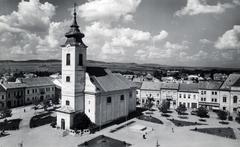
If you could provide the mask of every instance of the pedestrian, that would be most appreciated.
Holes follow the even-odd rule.
[[[146,139],[146,137],[144,133],[143,135],[143,139]]]
[[[174,133],[174,128],[172,126],[172,133]]]

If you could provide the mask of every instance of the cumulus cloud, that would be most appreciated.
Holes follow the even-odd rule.
[[[6,59],[10,58],[13,59],[22,60],[22,55],[28,55],[23,59],[40,58],[59,58],[60,54],[59,50],[60,44],[64,42],[64,35],[65,31],[60,31],[59,32],[59,28],[66,30],[69,25],[69,21],[58,22],[54,22],[51,20],[55,12],[55,6],[47,2],[43,3],[40,3],[39,0],[31,0],[27,1],[23,1],[19,2],[17,10],[12,12],[8,15],[0,15],[0,44],[1,44],[0,48],[2,52],[9,53],[5,57],[2,53],[0,56],[1,59]],[[49,56],[45,56],[47,52]]]
[[[187,3],[187,5],[180,10],[179,9],[176,13],[177,16],[187,15],[191,15],[206,14],[212,13],[213,14],[219,14],[225,12],[226,9],[229,8],[233,8],[235,3],[238,1],[231,3],[223,3],[223,4],[219,2],[215,5],[209,5],[206,0],[188,0]]]
[[[217,42],[215,43],[215,47],[218,49],[240,49],[240,25],[235,25],[234,24],[233,29],[226,31],[222,36],[218,38]]]
[[[153,35],[153,39],[152,37],[153,41],[160,41],[166,38],[167,38],[168,34],[169,33],[164,30],[162,30],[158,35],[154,36]]]
[[[199,42],[203,44],[209,44],[213,42],[207,39],[200,39]]]
[[[89,49],[89,53],[93,55],[98,55],[98,57],[102,59],[102,58],[106,59],[107,57],[112,58],[113,54],[120,58],[122,57],[123,59],[123,56],[127,50],[129,50],[134,49],[138,47],[142,44],[145,43],[150,40],[151,36],[150,32],[146,32],[139,30],[129,28],[119,27],[114,27],[103,25],[103,24],[99,22],[95,22],[88,26],[87,25],[85,32],[86,36],[85,40],[87,44],[90,44]],[[110,56],[105,56],[108,55]]]
[[[110,22],[117,21],[121,19],[122,19],[125,21],[132,21],[133,19],[132,13],[133,14],[134,13],[141,2],[141,0],[91,0],[86,3],[80,6],[79,5],[80,16],[84,18],[87,21],[101,21]]]
[[[50,23],[50,21],[52,17],[55,13],[55,7],[51,4],[47,2],[46,2],[43,4],[38,1],[40,0],[30,0],[28,1],[21,1],[18,5],[18,11],[14,11],[9,15],[4,15],[0,16],[0,22],[4,23],[9,25],[9,27],[14,28],[22,29],[37,32],[42,32],[47,31],[47,29]]]

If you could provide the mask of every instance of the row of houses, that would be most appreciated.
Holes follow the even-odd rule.
[[[56,87],[52,80],[52,78],[48,77],[37,77],[35,78],[25,78],[17,79],[16,82],[1,82],[0,85],[0,109],[7,108],[17,107],[29,104],[36,102],[53,99],[56,98]]]
[[[229,111],[231,113],[237,111],[240,107],[240,74],[230,74],[227,79],[223,82],[219,81],[201,81],[198,83],[174,83],[152,82],[143,82],[137,92],[137,98],[142,106],[146,102],[147,98],[154,98],[156,105],[160,104],[164,100],[169,100],[171,103],[171,108],[175,108],[182,104],[189,108],[197,108],[201,106],[207,107],[209,109],[220,109]]]

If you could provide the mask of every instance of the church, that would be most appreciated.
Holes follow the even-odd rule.
[[[66,40],[65,44],[62,47],[62,87],[61,108],[57,109],[57,126],[63,129],[70,129],[73,125],[73,120],[75,115],[83,112],[89,117],[91,121],[97,125],[103,125],[111,122],[119,118],[127,116],[131,112],[135,111],[136,107],[136,86],[132,83],[126,79],[121,74],[113,73],[110,70],[99,67],[87,67],[87,47],[82,40],[85,35],[81,32],[77,23],[76,16],[76,9],[74,6],[74,16],[72,25],[70,26],[70,30],[65,34]]]

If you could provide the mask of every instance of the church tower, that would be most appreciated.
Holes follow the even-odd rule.
[[[74,11],[73,16],[74,14],[72,25],[70,26],[70,30],[64,35],[67,39],[64,45],[62,45],[62,91],[61,108],[57,110],[57,126],[62,128],[63,129],[70,129],[70,128],[73,124],[73,118],[76,113],[80,112],[84,112],[85,96],[84,98],[85,83],[86,61],[86,50],[87,46],[83,43],[82,39],[85,35],[81,32],[77,23],[76,16],[76,4],[74,4]]]

